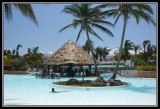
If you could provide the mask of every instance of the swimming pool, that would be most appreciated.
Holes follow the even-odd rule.
[[[62,86],[52,85],[49,83],[56,81],[61,81],[70,79],[71,78],[51,79],[45,79],[35,78],[35,76],[23,75],[4,75],[4,106],[13,105],[50,105],[54,106],[58,105],[62,106],[65,105],[88,105],[86,106],[93,105],[99,106],[118,105],[141,105],[146,106],[144,105],[156,106],[156,79],[154,78],[123,78],[119,77],[116,79],[120,79],[122,81],[131,83],[131,85],[124,87],[94,87],[90,88],[82,87],[68,87]],[[52,93],[51,91],[53,87],[57,91],[63,91],[65,92],[56,93]],[[97,78],[93,77],[88,77],[83,79],[87,80],[94,80]],[[81,78],[77,78],[75,79],[82,80],[82,78]]]

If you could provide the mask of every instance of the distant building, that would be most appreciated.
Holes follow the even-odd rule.
[[[97,65],[98,70],[100,74],[103,73],[114,73],[115,71],[116,66],[117,62],[115,61],[109,61],[105,62],[100,62],[100,65]],[[119,65],[119,69],[124,68],[126,67],[124,63],[120,62]],[[95,67],[93,64],[91,67],[92,72],[94,72],[95,68]],[[88,66],[83,66],[84,69],[88,69]]]

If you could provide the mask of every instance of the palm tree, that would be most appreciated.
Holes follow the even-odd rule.
[[[38,52],[39,47],[34,47],[36,48],[33,47],[32,51],[31,48],[28,48],[28,53],[24,55],[25,61],[26,61],[28,65],[32,65],[33,67],[37,66],[37,67],[42,64],[43,60],[42,62],[43,56],[43,54]]]
[[[22,47],[22,45],[18,44],[16,50],[16,56],[18,59],[19,53],[18,51],[20,47]]]
[[[102,61],[101,56],[102,58],[103,48],[99,46],[95,49],[96,53],[97,60],[99,55],[100,58],[100,61]]]
[[[136,20],[138,25],[140,18],[144,19],[147,23],[151,23],[155,26],[156,24],[153,19],[150,15],[151,13],[153,16],[153,11],[151,7],[149,5],[145,4],[134,4],[120,3],[118,4],[105,4],[95,7],[96,8],[101,9],[99,8],[110,7],[117,7],[114,9],[108,10],[101,13],[101,15],[113,16],[113,18],[117,17],[116,18],[114,25],[116,24],[120,16],[123,16],[123,20],[124,22],[122,35],[120,47],[120,51],[119,53],[118,60],[115,72],[111,78],[109,79],[115,80],[117,72],[119,68],[119,63],[121,59],[122,49],[125,33],[127,21],[128,21],[130,17],[134,17]]]
[[[82,46],[83,49],[88,52],[88,55],[91,51],[89,45],[89,41],[88,40],[84,43],[86,44]],[[93,49],[94,46],[93,41],[91,39],[91,45]]]
[[[105,58],[108,54],[109,56],[109,51],[110,51],[112,50],[107,48],[109,47],[104,47],[102,51],[103,60],[105,61]]]
[[[133,48],[135,53],[135,57],[136,59],[137,52],[140,48],[140,45],[137,45],[133,44]]]
[[[16,51],[14,48],[12,51],[12,56],[14,59]]]
[[[35,67],[36,64],[36,60],[38,59],[38,51],[39,47],[35,47],[35,49],[33,46],[32,54],[32,58],[34,62],[33,62]]]
[[[38,23],[33,10],[31,4],[23,4],[21,3],[17,4],[18,3],[13,4],[9,3],[5,3],[4,6],[4,11],[6,19],[9,21],[12,19],[12,10],[13,6],[21,12],[21,14],[28,18],[30,18],[38,27]]]
[[[146,51],[146,47],[149,43],[150,45],[150,40],[144,40],[143,43],[144,52],[145,58],[145,63],[147,63],[147,58]]]
[[[95,68],[95,72],[97,76],[99,76],[97,67],[96,62],[95,56],[93,52],[89,35],[89,33],[95,36],[101,40],[103,41],[100,37],[91,27],[95,27],[101,30],[106,33],[110,36],[113,37],[113,35],[111,31],[104,27],[98,24],[104,24],[114,27],[113,24],[107,21],[102,20],[101,17],[98,17],[98,13],[99,15],[101,11],[99,9],[91,8],[91,4],[72,4],[74,5],[66,6],[65,6],[63,11],[61,11],[72,15],[78,19],[73,19],[73,23],[68,25],[69,26],[66,26],[59,31],[60,32],[67,28],[72,27],[74,27],[76,29],[77,26],[80,26],[81,27],[77,37],[76,43],[78,41],[80,36],[83,31],[85,31],[87,36],[87,40],[88,39],[91,52],[94,62]]]
[[[31,48],[28,48],[27,54],[29,55],[32,54]]]
[[[130,55],[129,50],[132,50],[133,48],[133,42],[130,42],[130,40],[126,40],[124,46],[123,50],[122,51],[122,56],[123,58],[122,59],[126,60],[130,58]]]
[[[4,55],[10,56],[11,54],[11,50],[10,49],[6,50],[8,49],[4,50]]]
[[[155,53],[156,47],[155,45],[148,44],[147,49],[147,53],[146,51],[148,62],[150,61],[148,60],[154,57],[152,55]]]

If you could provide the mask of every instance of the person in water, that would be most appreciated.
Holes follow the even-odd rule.
[[[52,87],[52,92],[58,92],[56,93],[63,92],[68,92],[66,91],[55,91],[54,87],[53,89]]]
[[[57,92],[53,89],[55,88],[52,88],[52,92]]]

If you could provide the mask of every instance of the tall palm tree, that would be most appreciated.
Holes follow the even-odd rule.
[[[125,60],[129,59],[131,54],[130,55],[129,50],[132,50],[133,48],[133,42],[130,42],[130,40],[126,40],[124,46],[124,47],[122,51],[123,59]]]
[[[10,56],[11,54],[11,50],[10,49],[6,50],[8,49],[4,50],[4,55]]]
[[[12,56],[14,59],[16,52],[16,50],[14,48],[12,51]]]
[[[102,57],[103,52],[103,48],[99,46],[95,49],[96,53],[97,60],[99,55],[100,58],[100,61],[102,61],[101,57]]]
[[[16,50],[16,57],[20,56],[19,55],[19,51],[18,53],[20,47],[22,47],[22,45],[18,44]]]
[[[152,55],[155,53],[156,47],[155,45],[148,44],[146,54],[147,54],[147,58],[149,62],[149,59],[153,57]]]
[[[135,53],[135,57],[136,59],[137,52],[140,48],[140,45],[137,45],[133,44],[133,48]]]
[[[157,49],[155,45],[154,44],[152,48],[153,52],[152,57],[155,61],[156,59],[156,54],[157,50],[155,49]]]
[[[147,63],[147,57],[146,50],[146,46],[150,44],[150,40],[144,40],[143,43],[144,52],[145,58],[145,63]]]
[[[24,55],[25,61],[26,61],[28,65],[32,65],[33,67],[37,66],[38,67],[43,61],[42,62],[43,56],[43,54],[38,52],[39,47],[34,47],[36,48],[33,47],[32,51],[31,48],[28,48],[28,53]],[[37,63],[38,63],[38,64],[37,65]]]
[[[36,17],[32,8],[31,4],[27,3],[29,4],[25,4],[19,3],[18,4],[16,3],[12,4],[14,3],[10,4],[12,3],[4,3],[4,11],[6,19],[9,21],[12,19],[12,10],[13,6],[21,12],[21,14],[28,18],[30,18],[38,27],[38,23]]]
[[[28,48],[27,54],[29,55],[32,54],[31,48]]]
[[[95,50],[95,55],[97,60],[98,60],[99,54],[99,47],[96,47]]]
[[[74,27],[76,29],[77,26],[80,26],[81,27],[77,37],[76,43],[78,41],[80,36],[83,31],[85,31],[87,36],[87,40],[88,38],[90,48],[94,62],[95,68],[95,72],[97,76],[99,76],[97,67],[96,62],[95,56],[93,52],[89,35],[89,33],[95,36],[101,40],[103,41],[100,37],[91,27],[95,27],[101,30],[106,33],[110,36],[113,37],[113,35],[111,31],[104,27],[98,24],[104,24],[114,27],[113,24],[107,21],[102,20],[101,17],[98,17],[98,13],[99,15],[101,11],[99,9],[91,8],[91,4],[72,4],[74,5],[65,6],[63,11],[61,11],[72,15],[78,19],[73,19],[73,23],[68,25],[69,26],[66,26],[59,31],[60,32],[67,28],[72,27]]]
[[[151,23],[155,26],[156,24],[153,19],[150,15],[150,14],[153,15],[153,11],[151,7],[147,4],[135,4],[120,3],[116,4],[105,4],[97,6],[96,8],[101,9],[99,8],[110,7],[114,8],[115,6],[115,9],[108,10],[103,12],[103,13],[100,14],[102,15],[113,16],[113,18],[117,17],[116,18],[114,25],[116,24],[120,16],[123,16],[123,20],[124,22],[122,36],[121,40],[119,56],[118,55],[118,60],[115,72],[111,78],[109,79],[115,80],[117,72],[119,68],[119,63],[121,59],[122,48],[125,34],[126,27],[127,21],[128,21],[130,17],[134,17],[136,19],[137,23],[138,24],[140,20],[140,18],[144,19],[147,23]]]
[[[105,61],[106,56],[109,55],[109,51],[110,51],[112,50],[107,48],[109,47],[104,47],[102,52],[103,60]]]
[[[83,49],[88,52],[88,55],[91,51],[89,45],[89,41],[88,40],[84,43],[86,44],[82,46]],[[94,46],[93,41],[91,39],[91,45],[93,49]]]

